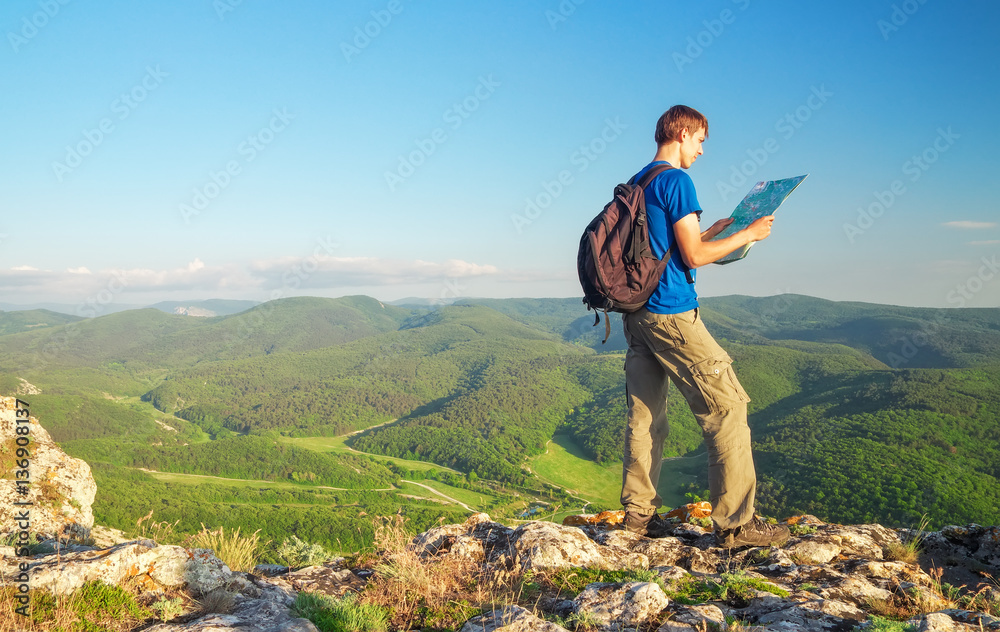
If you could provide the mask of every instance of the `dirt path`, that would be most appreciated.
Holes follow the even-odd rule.
[[[229,478],[210,475],[202,475],[194,474],[158,471],[139,467],[141,468],[134,468],[147,473],[154,474],[175,475],[211,479],[250,483],[275,484],[293,484],[283,481],[272,481],[257,479],[251,479]],[[309,488],[324,489],[338,491],[393,491],[397,488],[375,488],[369,489],[347,488],[339,488],[327,486],[315,485],[310,485]]]
[[[433,488],[424,484],[403,479],[400,478],[401,482],[408,483],[419,486],[441,497],[462,507],[471,512],[477,512],[477,510],[453,498],[452,498]]]

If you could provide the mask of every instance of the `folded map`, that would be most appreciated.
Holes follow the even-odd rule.
[[[738,205],[731,216],[735,220],[716,236],[713,241],[725,238],[747,227],[759,218],[773,214],[776,210],[794,189],[806,178],[808,174],[780,180],[758,182],[748,193]],[[746,256],[755,241],[750,243],[713,262],[719,264],[724,264],[739,260]]]

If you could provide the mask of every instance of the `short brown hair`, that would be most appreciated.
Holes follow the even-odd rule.
[[[703,127],[707,139],[708,133],[708,125],[707,118],[695,109],[682,105],[675,105],[666,111],[657,121],[655,133],[655,140],[658,146],[676,140],[680,140],[681,131],[686,128],[691,135]]]

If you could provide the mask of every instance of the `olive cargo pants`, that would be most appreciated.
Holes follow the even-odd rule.
[[[656,314],[644,309],[622,316],[628,349],[625,362],[628,413],[626,429],[621,502],[626,509],[647,516],[663,505],[656,488],[661,468],[664,442],[669,430],[666,413],[667,377],[673,381],[687,401],[702,430],[708,451],[710,500],[713,510],[713,520],[718,528],[729,529],[742,525],[753,517],[756,482],[747,417],[747,404],[750,400],[731,368],[731,359],[705,328],[697,309],[678,314]]]

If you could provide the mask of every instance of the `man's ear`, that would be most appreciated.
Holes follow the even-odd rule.
[[[682,143],[688,139],[692,135],[687,128],[682,128],[679,135],[678,140]]]

